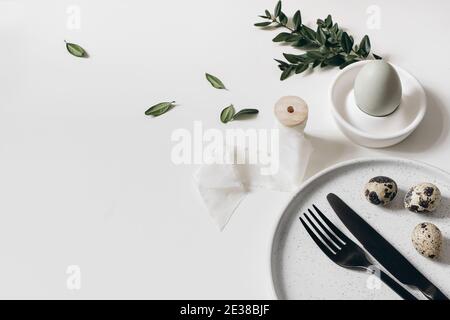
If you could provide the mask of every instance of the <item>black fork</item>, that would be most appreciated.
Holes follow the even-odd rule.
[[[301,222],[310,236],[323,252],[335,263],[342,267],[355,270],[366,271],[376,275],[387,285],[401,297],[406,300],[418,300],[396,281],[378,267],[370,262],[364,250],[346,236],[313,204],[313,207],[321,219],[321,220],[308,208],[309,215],[303,213],[303,217],[299,217]]]

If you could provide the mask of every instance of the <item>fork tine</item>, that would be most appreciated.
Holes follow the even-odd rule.
[[[340,250],[340,248],[331,242],[326,236],[306,214],[304,214],[304,216],[316,232],[318,236],[322,239],[322,241],[326,243],[330,249],[336,253]]]
[[[309,213],[325,232],[334,243],[338,246],[343,247],[341,246],[346,244],[340,239],[333,234],[317,217],[310,209],[308,209]]]
[[[301,217],[299,218],[304,227],[313,240],[319,247],[328,257],[334,261],[334,253],[326,246],[322,243],[322,242],[314,233],[304,221]]]
[[[322,219],[329,227],[343,242],[348,243],[353,243],[353,241],[351,240],[334,225],[318,208],[313,204],[313,206],[316,211]]]

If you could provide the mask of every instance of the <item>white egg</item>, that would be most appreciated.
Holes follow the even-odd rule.
[[[402,85],[398,74],[394,67],[388,63],[381,60],[378,60],[367,63],[361,70],[355,79],[354,88],[354,95],[357,106],[364,112],[370,115],[378,117],[386,116],[392,114],[400,105],[402,97]]]

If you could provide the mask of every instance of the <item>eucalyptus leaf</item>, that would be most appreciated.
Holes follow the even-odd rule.
[[[341,46],[345,53],[349,54],[352,50],[353,46],[353,40],[348,36],[347,32],[343,32],[341,40]]]
[[[316,32],[310,28],[304,25],[303,24],[301,31],[302,34],[308,39],[314,41],[316,40]]]
[[[259,27],[266,27],[272,24],[272,22],[270,21],[266,22],[255,23],[254,26]]]
[[[367,36],[368,35],[364,36],[360,44],[359,49],[360,54],[365,58],[368,56],[371,50],[371,45],[369,37]]]
[[[339,54],[336,55],[326,59],[325,62],[328,65],[335,66],[339,66],[345,63],[345,58],[343,55]]]
[[[312,65],[312,68],[315,68],[321,64],[321,60],[319,59],[318,59],[314,61]]]
[[[174,107],[175,101],[171,101],[173,102],[162,102],[155,105],[149,108],[145,113],[145,115],[152,116],[156,117],[161,115],[165,113]]]
[[[293,17],[293,20],[294,28],[296,31],[300,30],[300,28],[302,24],[302,19],[300,10],[297,10]]]
[[[292,34],[285,32],[283,32],[279,34],[271,41],[276,42],[283,42],[287,40],[291,35]]]
[[[77,57],[84,58],[88,56],[86,51],[80,46],[76,44],[72,43],[66,42],[66,48],[70,54]]]
[[[288,22],[288,17],[282,12],[280,12],[279,17],[278,15],[281,24],[284,25],[286,25]]]
[[[294,69],[294,67],[290,65],[290,66],[285,69],[282,73],[280,79],[282,81],[286,80],[289,76],[290,77]]]
[[[383,58],[381,56],[374,54],[372,54],[375,59],[378,60],[382,60]]]
[[[320,44],[324,45],[326,42],[327,38],[323,30],[321,29],[323,28],[318,27],[318,29],[316,33],[317,35],[317,39],[320,43]]]
[[[283,55],[288,62],[295,64],[299,62],[300,60],[299,56],[297,55],[284,53]]]
[[[323,54],[319,51],[315,50],[313,51],[309,51],[306,53],[309,58],[316,59],[321,59],[323,58]]]
[[[324,22],[326,28],[331,28],[333,26],[333,22],[332,17],[331,15],[328,15]]]
[[[302,38],[302,36],[294,34],[290,34],[292,35],[288,35],[290,36],[286,38],[285,42],[297,42],[301,40]]]
[[[282,1],[280,0],[276,5],[274,12],[274,17],[277,18],[278,18],[281,12],[282,6]]]
[[[275,42],[283,42],[294,48],[301,48],[306,53],[298,55],[291,53],[285,53],[284,57],[287,61],[276,60],[281,71],[281,80],[285,80],[295,72],[296,74],[304,72],[309,68],[313,69],[318,66],[325,67],[330,66],[344,68],[353,63],[367,59],[371,51],[371,44],[368,35],[364,36],[360,43],[356,44],[354,38],[349,34],[341,29],[338,23],[334,22],[332,16],[328,14],[325,19],[316,19],[316,26],[312,28],[302,23],[302,15],[300,10],[295,11],[290,25],[286,15],[282,10],[282,4],[280,0],[276,5],[274,15],[270,16],[274,27],[287,30],[278,34],[273,40]],[[382,59],[377,55],[373,54],[370,56],[376,59]],[[270,13],[266,9],[264,18],[268,17]]]
[[[300,64],[296,67],[295,72],[297,74],[299,74],[305,71],[309,68],[309,64]]]
[[[293,46],[298,48],[302,48],[308,45],[309,41],[302,37],[302,38],[292,45]]]
[[[232,120],[235,114],[235,110],[233,105],[231,105],[222,110],[220,117],[222,123],[227,123]]]
[[[275,61],[284,66],[288,66],[289,64],[284,61],[276,59],[274,59]]]
[[[259,113],[259,110],[255,109],[242,109],[233,116],[233,120],[238,120],[246,118],[247,116],[254,115]]]
[[[223,84],[221,80],[214,76],[208,73],[205,74],[206,78],[214,88],[219,89],[226,89],[225,85]]]

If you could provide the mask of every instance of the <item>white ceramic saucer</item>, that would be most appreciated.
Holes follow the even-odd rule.
[[[397,110],[391,115],[384,117],[374,117],[365,113],[358,108],[355,102],[353,88],[355,79],[359,72],[368,61],[363,61],[350,65],[340,72],[332,83],[329,92],[329,97],[333,115],[341,131],[351,140],[360,145],[373,148],[382,148],[391,146],[399,143],[409,136],[417,127],[423,119],[426,112],[426,98],[425,91],[417,80],[413,76],[403,69],[393,65],[398,73],[402,83],[403,95],[401,104]]]

